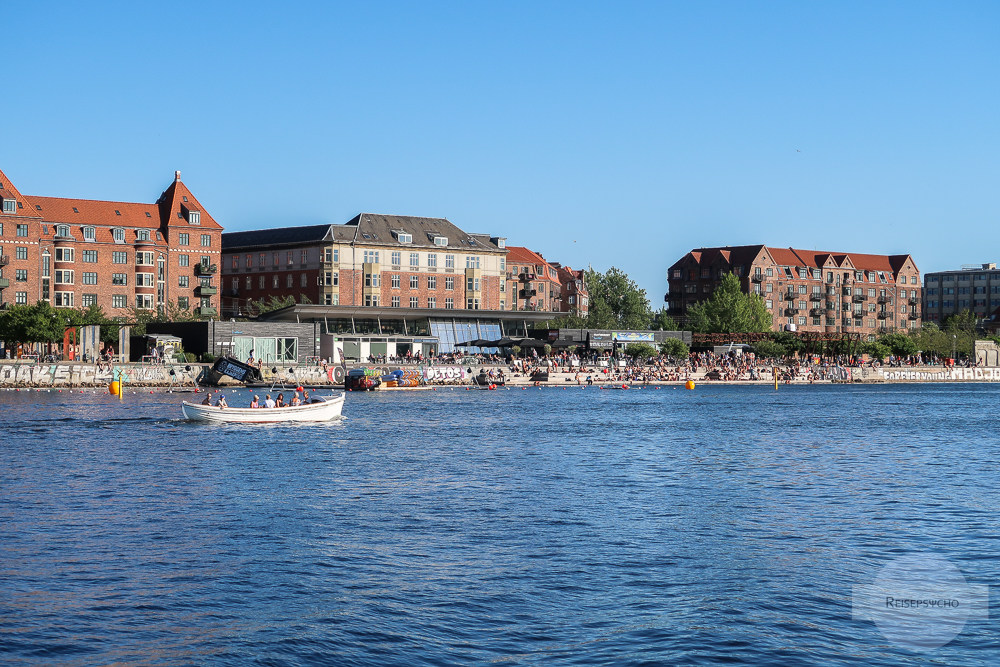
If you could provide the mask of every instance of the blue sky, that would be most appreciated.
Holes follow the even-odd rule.
[[[151,202],[180,168],[185,182],[227,230],[344,222],[360,211],[446,217],[467,231],[500,235],[570,266],[620,267],[646,289],[654,308],[662,304],[666,268],[693,246],[754,243],[873,253],[912,253],[922,272],[1000,259],[996,246],[1000,128],[1000,4],[993,2],[707,2],[223,3],[178,1],[169,3],[16,3],[4,9],[5,38],[0,42],[5,100],[0,109],[4,139],[0,165],[24,194]]]

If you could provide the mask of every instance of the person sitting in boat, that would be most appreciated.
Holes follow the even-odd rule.
[[[229,406],[228,405],[224,394],[222,393],[221,392],[217,403],[217,407],[221,408],[225,408]]]
[[[283,393],[279,393],[275,402],[275,407],[280,408],[287,406],[284,400]]]
[[[202,400],[202,405],[206,405],[209,406],[211,405],[211,401],[212,395],[211,393],[206,393],[206,395],[203,401]]]
[[[292,407],[301,405],[302,402],[297,391],[293,394],[290,404]]]
[[[250,405],[250,408],[260,408],[259,397],[258,395],[254,395]]]
[[[264,405],[265,408],[272,408],[276,407],[276,402],[272,399],[270,394],[266,394]]]
[[[309,393],[307,389],[304,389],[303,392],[302,403],[305,404],[310,403],[312,399],[310,399]]]

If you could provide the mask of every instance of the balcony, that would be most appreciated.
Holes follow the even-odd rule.
[[[824,295],[819,293],[814,293],[809,296],[810,300],[816,302],[820,302],[824,300]]]
[[[751,280],[756,283],[761,283],[763,280],[763,274],[758,274],[756,273],[751,276]]]
[[[921,315],[917,312],[911,312],[909,315],[909,319],[914,320],[919,319]]]
[[[218,313],[217,309],[213,307],[196,307],[195,310],[195,315],[201,317],[216,317]]]
[[[852,299],[854,303],[860,303],[864,302],[866,297],[863,295],[862,295],[857,294],[853,295]]]
[[[852,288],[848,287],[844,287],[843,289],[842,287],[842,295],[847,296],[851,296],[852,294]]]
[[[218,288],[214,286],[208,285],[200,285],[196,287],[196,294],[199,296],[212,296],[218,294]]]
[[[527,290],[529,289],[523,289],[518,291],[518,295],[522,298],[528,298],[536,296],[537,290],[533,289]]]
[[[0,267],[4,267],[8,265],[10,261],[10,259],[9,255],[0,255]]]
[[[199,263],[195,265],[194,270],[195,275],[204,276],[210,275],[214,275],[217,271],[217,265],[213,264],[207,264]]]
[[[886,319],[889,317],[889,313],[886,311],[879,311],[877,314],[877,318],[880,319]]]
[[[527,272],[523,272],[519,275],[519,279],[523,281],[532,281],[536,279],[536,275],[533,273]]]
[[[908,301],[909,305],[919,305],[920,303],[920,298],[918,297],[910,297]],[[2,263],[0,263],[0,266],[2,266]]]
[[[793,307],[787,307],[789,308],[785,308],[785,314],[791,316],[789,315],[794,315],[798,313],[800,309]]]
[[[784,300],[793,301],[797,299],[798,295],[796,292],[789,292],[783,295]]]
[[[826,314],[826,308],[813,308],[809,310],[811,317],[820,317]]]
[[[0,290],[6,289],[10,286],[10,282],[8,278],[0,278]]]
[[[879,296],[877,300],[878,304],[887,304],[891,305],[892,303],[892,298],[888,296]]]

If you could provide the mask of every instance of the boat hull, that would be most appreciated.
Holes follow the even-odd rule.
[[[345,396],[342,392],[339,396],[321,396],[313,397],[313,402],[300,406],[277,408],[235,408],[231,407],[221,408],[183,401],[182,406],[183,414],[186,419],[193,421],[224,423],[272,423],[295,422],[320,422],[329,421],[341,417]]]

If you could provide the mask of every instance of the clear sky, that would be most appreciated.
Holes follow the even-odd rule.
[[[227,230],[344,222],[360,211],[448,218],[465,231],[500,235],[570,266],[621,267],[646,290],[654,309],[662,304],[666,268],[694,246],[754,243],[873,253],[912,253],[922,272],[1000,259],[997,246],[1000,137],[1000,2],[428,2],[130,2],[14,2],[4,5],[0,71],[0,165],[24,194],[151,202],[181,169],[185,182]]]

